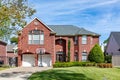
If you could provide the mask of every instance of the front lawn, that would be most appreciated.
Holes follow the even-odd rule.
[[[9,69],[7,68],[0,67],[0,71],[2,70]]]
[[[41,72],[34,73],[34,74],[30,76],[28,80],[120,80],[120,68],[104,68],[88,67],[71,67],[67,68],[56,68],[49,70]]]

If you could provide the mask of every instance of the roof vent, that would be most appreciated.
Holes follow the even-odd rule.
[[[38,23],[37,21],[36,21],[34,21],[34,25],[36,25],[37,27]]]

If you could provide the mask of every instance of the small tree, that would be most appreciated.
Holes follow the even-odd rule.
[[[18,44],[18,37],[12,37],[10,40],[10,41],[13,45],[14,42],[14,44]]]
[[[90,54],[88,56],[88,60],[92,62],[100,63],[104,62],[104,55],[99,45],[97,43],[92,49],[90,52]]]
[[[71,44],[69,39],[68,42],[68,62],[70,62],[70,44]]]

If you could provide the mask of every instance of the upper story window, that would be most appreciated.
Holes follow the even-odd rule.
[[[28,39],[28,43],[31,44],[44,44],[44,32],[40,30],[31,30],[33,31],[29,31]]]
[[[75,45],[78,44],[78,37],[76,36],[75,35],[74,42]]]
[[[85,35],[83,36],[82,37],[82,44],[87,44],[87,36]]]

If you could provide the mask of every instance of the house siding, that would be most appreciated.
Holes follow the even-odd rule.
[[[119,53],[118,49],[120,48],[117,43],[113,36],[112,34],[109,40],[109,44],[107,46],[106,53],[108,53],[110,55],[117,55]]]

